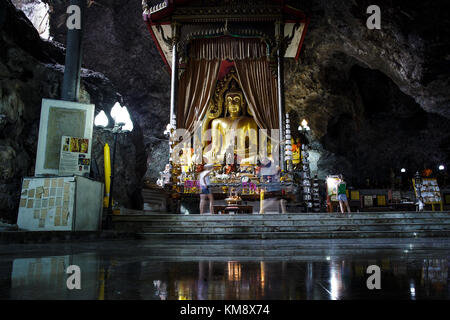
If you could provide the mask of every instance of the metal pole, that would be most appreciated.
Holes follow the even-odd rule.
[[[285,112],[284,93],[284,69],[283,58],[284,52],[283,47],[283,35],[284,25],[277,21],[278,31],[278,41],[277,58],[278,66],[277,70],[278,84],[278,111],[279,115],[280,153],[280,169],[283,170],[285,169],[285,162],[284,147],[285,143],[284,142],[285,138],[284,134],[283,125]]]
[[[81,28],[79,29],[68,29],[67,36],[64,76],[62,86],[62,90],[61,95],[63,100],[70,101],[78,101],[79,95],[81,62],[82,52],[82,31],[84,23],[84,18],[83,14],[85,10],[85,0],[70,0],[70,5],[78,6],[80,10]]]

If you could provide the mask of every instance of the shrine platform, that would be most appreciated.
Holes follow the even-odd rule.
[[[113,216],[114,229],[118,231],[136,232],[140,238],[147,239],[298,239],[378,238],[410,238],[433,237],[450,237],[450,212],[366,212],[346,214],[330,213],[299,213],[277,214],[240,214],[204,215],[192,214],[188,215],[174,214],[157,214],[141,211],[124,210],[121,215]]]

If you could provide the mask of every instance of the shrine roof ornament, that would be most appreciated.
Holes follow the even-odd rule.
[[[276,23],[283,24],[284,57],[298,59],[309,20],[302,11],[290,5],[292,1],[280,0],[142,0],[143,18],[154,41],[165,63],[170,68],[172,58],[171,53],[174,40],[179,45],[183,46],[181,52],[186,51],[190,42],[197,39],[226,36],[241,38],[249,38],[260,39],[265,42],[268,48],[275,48],[275,42],[279,40],[276,34]],[[174,24],[179,26],[175,33]]]
[[[277,0],[142,0],[144,15],[154,21],[167,17],[173,14],[176,18],[190,20],[202,19],[205,21],[211,21],[222,18],[235,19],[244,21],[265,20],[269,20],[277,16],[286,15],[290,15],[295,18],[306,21],[306,15],[300,10],[288,4],[291,1]]]

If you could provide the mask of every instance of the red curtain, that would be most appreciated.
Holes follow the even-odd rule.
[[[224,60],[228,59],[230,60],[245,59],[249,58],[252,59],[264,57],[267,57],[268,53],[267,44],[262,39],[252,38],[237,38],[227,36],[223,37],[207,39],[197,39],[192,41],[189,49],[190,53],[189,57],[193,59],[216,60]]]
[[[195,130],[199,120],[203,119],[207,111],[210,98],[215,88],[219,71],[220,61],[216,60],[197,60],[191,59],[186,69],[179,82],[178,103],[177,114],[177,128],[185,128],[191,133]]]
[[[258,126],[263,129],[279,129],[279,124],[277,86],[276,77],[272,75],[269,66],[269,61],[265,58],[258,59],[235,60],[235,64],[240,83],[250,110]]]
[[[227,59],[234,60],[240,83],[250,110],[259,128],[266,129],[278,129],[277,84],[276,79],[270,72],[266,43],[259,39],[246,39],[226,37],[210,39],[201,39],[192,41],[190,52],[190,58],[185,71],[180,80],[179,85],[177,113],[177,128],[184,128],[192,133],[203,119],[208,109],[210,98],[214,92],[219,73],[221,61]]]

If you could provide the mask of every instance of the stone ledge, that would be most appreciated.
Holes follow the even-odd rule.
[[[5,231],[0,233],[0,244],[21,243],[53,243],[83,241],[110,240],[129,239],[136,239],[138,238],[137,234],[132,232],[108,231]]]
[[[144,233],[140,233],[139,237],[146,240],[166,239],[187,240],[221,240],[244,239],[250,240],[277,239],[353,239],[376,238],[423,238],[442,237],[446,238],[450,237],[450,231],[446,230],[416,230],[414,231],[348,231],[316,232],[312,231],[300,232],[252,232],[248,233],[244,232],[240,233]]]

